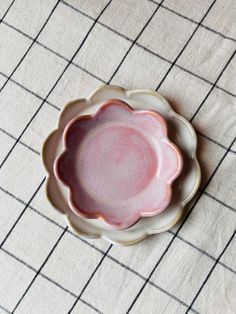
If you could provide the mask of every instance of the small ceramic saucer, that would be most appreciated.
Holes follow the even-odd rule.
[[[116,99],[112,99],[103,104],[94,115],[79,116],[69,122],[63,134],[64,146],[64,151],[54,162],[54,172],[57,178],[69,188],[69,204],[74,213],[87,218],[99,218],[109,225],[117,229],[128,229],[142,217],[149,217],[159,214],[165,210],[171,201],[171,185],[182,169],[182,157],[178,148],[167,137],[167,125],[163,117],[155,111],[141,110],[134,110],[126,102]]]
[[[143,239],[148,235],[162,232],[169,229],[175,225],[181,217],[184,207],[192,198],[198,189],[200,182],[200,170],[196,155],[196,135],[191,125],[185,119],[174,112],[167,101],[158,93],[147,90],[126,90],[119,87],[106,85],[100,87],[86,99],[82,99],[71,102],[64,109],[61,114],[58,127],[48,138],[45,143],[43,149],[43,161],[48,173],[47,186],[46,188],[49,201],[53,204],[55,208],[65,215],[69,224],[77,234],[93,238],[105,238],[111,242],[127,245],[133,244]],[[141,215],[137,216],[133,215],[127,224],[120,224],[121,221],[109,221],[110,225],[106,224],[99,218],[89,219],[77,213],[82,209],[77,204],[70,207],[68,200],[71,200],[71,193],[69,188],[56,178],[54,170],[54,163],[64,151],[63,142],[63,134],[67,134],[65,129],[83,116],[94,116],[108,99],[118,99],[125,102],[132,108],[144,111],[155,110],[166,120],[168,127],[168,135],[175,148],[179,147],[182,153],[183,161],[183,169],[181,174],[176,180],[173,185],[171,201],[168,206],[163,212],[151,217],[143,217],[138,221]],[[126,228],[131,225],[133,226],[124,230],[114,230],[115,225],[119,228]],[[94,184],[93,179],[87,181],[86,185]],[[93,172],[100,167],[91,170],[91,177]],[[176,170],[175,175],[177,176],[179,170]],[[148,161],[149,165],[154,161]],[[180,169],[180,162],[177,168]],[[153,209],[152,205],[148,210]],[[92,145],[88,145],[89,146],[92,150]],[[97,217],[100,215],[96,215],[92,217]],[[142,213],[141,209],[138,214]]]

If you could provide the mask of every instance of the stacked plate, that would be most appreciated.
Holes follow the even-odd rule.
[[[198,188],[200,181],[200,170],[196,155],[196,136],[192,127],[185,119],[174,112],[167,101],[158,93],[147,90],[128,90],[115,86],[104,85],[97,89],[87,98],[74,101],[66,105],[60,116],[58,127],[47,139],[43,148],[43,161],[48,173],[46,190],[49,200],[57,210],[64,214],[69,224],[77,234],[92,238],[104,238],[112,242],[127,245],[133,244],[143,239],[148,235],[162,232],[171,228],[178,222],[182,215],[184,206],[191,200]]]

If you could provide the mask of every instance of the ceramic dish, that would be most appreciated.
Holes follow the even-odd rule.
[[[127,245],[133,244],[143,239],[148,235],[162,232],[171,228],[178,222],[182,215],[184,206],[190,201],[198,189],[200,182],[200,170],[196,155],[196,145],[197,147],[196,135],[191,125],[185,119],[174,112],[168,102],[159,94],[155,92],[147,90],[128,90],[115,86],[109,86],[105,85],[97,89],[86,99],[82,99],[71,102],[63,110],[60,117],[58,127],[48,138],[45,143],[43,149],[43,161],[48,173],[48,176],[46,189],[49,200],[55,208],[65,215],[69,224],[77,234],[93,238],[103,238],[115,243]],[[160,214],[152,217],[143,217],[134,225],[131,228],[123,230],[116,230],[99,219],[89,219],[79,216],[72,211],[68,203],[69,195],[69,189],[63,184],[56,179],[54,172],[54,162],[63,151],[63,133],[69,121],[78,116],[91,115],[95,114],[98,110],[108,99],[119,99],[125,102],[134,109],[149,110],[156,110],[164,117],[168,124],[169,136],[170,140],[180,148],[183,158],[183,169],[181,175],[174,181],[171,201],[167,209]]]
[[[182,158],[179,150],[167,137],[167,125],[163,117],[157,112],[145,110],[134,110],[123,101],[116,99],[110,100],[100,107],[95,114],[76,117],[68,124],[63,134],[64,146],[64,151],[56,160],[54,164],[54,172],[57,178],[68,187],[69,191],[68,203],[75,214],[89,218],[98,218],[117,229],[124,229],[129,228],[133,225],[142,217],[151,217],[164,211],[170,203],[171,197],[171,185],[182,169]]]

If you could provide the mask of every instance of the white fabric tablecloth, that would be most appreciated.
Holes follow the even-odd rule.
[[[48,0],[0,0],[0,249],[0,313],[42,314],[85,313],[133,313],[137,314],[182,313],[236,313],[236,241],[235,237],[236,219],[236,78],[236,0],[165,0],[160,3],[147,0],[68,0],[64,1]],[[117,84],[129,88],[146,88],[158,90],[170,101],[174,109],[188,119],[196,128],[199,142],[198,153],[203,177],[199,193],[187,208],[185,220],[169,232],[154,236],[133,247],[119,247],[100,240],[84,240],[65,230],[66,223],[52,208],[46,199],[44,190],[45,172],[41,164],[41,150],[44,139],[55,127],[61,108],[69,100],[86,96],[101,83]]]

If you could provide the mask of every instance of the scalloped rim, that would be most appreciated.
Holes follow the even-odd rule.
[[[77,99],[67,103],[64,107],[59,117],[57,127],[54,131],[49,134],[44,143],[42,149],[42,160],[44,167],[48,174],[48,177],[46,181],[46,195],[48,200],[57,211],[66,218],[68,224],[71,228],[76,234],[90,238],[97,239],[104,239],[114,244],[118,244],[126,246],[132,245],[144,240],[147,236],[163,232],[169,230],[179,222],[182,216],[184,207],[195,195],[200,185],[201,177],[201,172],[199,163],[197,159],[196,153],[197,145],[197,137],[195,132],[191,124],[184,118],[175,112],[172,108],[167,100],[160,94],[158,92],[146,89],[137,89],[127,90],[119,86],[111,85],[101,85],[96,89],[86,98]],[[49,191],[50,176],[51,174],[50,166],[47,164],[45,156],[45,148],[50,139],[59,131],[60,131],[62,118],[67,107],[71,106],[75,104],[83,103],[88,109],[92,104],[92,100],[96,95],[100,91],[104,89],[115,89],[119,91],[128,97],[132,96],[134,94],[146,94],[151,95],[160,99],[165,105],[169,110],[171,114],[182,121],[191,132],[193,138],[195,143],[195,147],[192,151],[193,157],[192,155],[193,162],[195,167],[196,177],[195,185],[191,192],[186,199],[179,203],[179,207],[178,214],[173,221],[161,229],[157,230],[153,229],[145,233],[141,236],[132,240],[127,241],[123,241],[111,239],[103,234],[95,234],[87,233],[78,229],[77,226],[74,225],[69,216],[67,212],[61,212],[56,206],[50,196]]]
[[[122,224],[118,226],[109,222],[106,216],[99,213],[88,214],[79,208],[75,203],[73,199],[73,194],[70,185],[66,182],[64,180],[58,169],[58,164],[68,150],[67,143],[67,137],[69,128],[76,122],[93,119],[99,115],[106,107],[110,106],[111,102],[115,103],[118,106],[122,107],[131,112],[135,114],[142,114],[144,113],[152,115],[159,121],[160,121],[164,129],[164,136],[162,137],[166,139],[166,144],[172,147],[175,151],[178,158],[178,163],[176,171],[166,183],[168,186],[168,203],[166,207],[161,210],[159,209],[154,210],[150,211],[141,211],[139,215],[135,221],[130,225],[126,228],[131,228],[135,224],[143,217],[152,217],[161,213],[169,206],[171,200],[172,192],[172,184],[182,171],[183,163],[182,155],[178,147],[168,138],[167,125],[165,120],[160,113],[156,112],[153,110],[141,110],[133,109],[130,105],[125,102],[121,100],[113,99],[109,99],[102,105],[99,108],[95,113],[76,117],[69,122],[65,128],[63,134],[63,145],[64,149],[62,153],[58,156],[56,158],[54,162],[54,173],[57,179],[63,183],[69,190],[69,199],[68,201],[72,211],[76,214],[89,219],[99,219],[108,225],[112,226],[116,229],[124,229]]]

